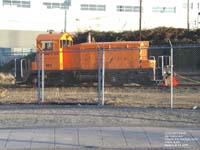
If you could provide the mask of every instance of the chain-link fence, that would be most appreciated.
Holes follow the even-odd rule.
[[[39,103],[72,104],[98,104],[139,107],[171,107],[173,102],[173,108],[195,108],[200,106],[200,96],[199,92],[200,86],[200,46],[196,45],[184,46],[173,46],[173,64],[171,64],[171,46],[165,46],[149,47],[144,43],[136,46],[129,43],[120,47],[117,45],[106,45],[104,42],[104,47],[99,46],[93,47],[88,47],[84,49],[79,49],[75,47],[64,50],[46,50],[46,51],[28,54],[26,56],[14,53],[9,56],[9,61],[1,66],[1,104],[14,103]],[[171,66],[173,66],[173,97],[171,97],[171,90],[170,86],[171,76]],[[6,80],[4,76],[8,76]]]
[[[199,67],[200,57],[200,49],[199,45],[181,45],[177,46],[173,46],[173,67],[174,75],[178,83],[178,85],[173,88],[173,106],[177,108],[192,108],[200,105],[199,99],[200,101],[200,99],[198,91],[199,91],[200,79],[200,71]],[[152,55],[156,56],[157,60],[157,66],[159,66],[159,56],[162,55],[169,56],[171,55],[170,51],[170,47],[166,46],[163,46],[159,47],[153,47],[149,49],[149,54]],[[167,86],[163,88],[164,90],[164,94],[163,91],[158,91],[158,98],[161,105],[163,105],[163,104],[168,107],[172,104],[170,100],[171,96],[169,96],[171,90],[169,86]]]
[[[54,52],[49,52],[47,51],[39,54],[36,56],[40,56],[41,59],[36,58],[38,61],[41,60],[40,64],[41,71],[37,74],[41,74],[41,87],[40,102],[48,103],[77,104],[98,104],[98,88],[97,84],[98,78],[98,52],[95,50],[82,50],[84,51],[77,50],[70,51]],[[90,61],[91,58],[95,59],[96,61]],[[36,62],[36,66],[38,66],[39,62]],[[43,87],[44,85],[44,90],[42,93]]]

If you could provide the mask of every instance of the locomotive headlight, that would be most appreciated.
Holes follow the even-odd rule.
[[[140,47],[143,47],[144,45],[143,41],[141,44],[140,42]]]

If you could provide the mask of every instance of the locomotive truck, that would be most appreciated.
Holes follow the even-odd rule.
[[[161,78],[162,74],[159,68],[156,67],[156,62],[155,58],[150,60],[148,55],[149,41],[131,41],[109,42],[92,42],[77,44],[73,44],[73,36],[69,33],[51,33],[42,34],[38,35],[36,41],[37,48],[37,52],[22,58],[15,60],[15,71],[16,81],[19,83],[33,83],[37,82],[38,69],[41,70],[42,68],[42,52],[44,60],[45,80],[45,84],[56,85],[62,84],[67,85],[77,84],[85,82],[88,83],[93,83],[98,81],[98,67],[102,68],[102,51],[106,52],[105,53],[105,82],[114,85],[121,85],[126,83],[130,83],[147,84],[152,83]]]

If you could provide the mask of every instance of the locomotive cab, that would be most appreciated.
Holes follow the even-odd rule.
[[[38,35],[37,40],[36,38],[37,50],[39,50],[43,51],[48,50],[58,51],[61,49],[59,48],[67,47],[73,45],[73,41],[72,36],[68,33],[53,33],[52,35],[51,31],[49,34],[42,34]]]
[[[73,45],[73,41],[72,36],[68,33],[51,33],[51,32],[48,34],[39,34],[36,40],[37,48],[37,57],[38,59],[38,55],[44,53],[44,61],[45,59],[44,65],[44,69],[47,71],[63,70],[63,48],[66,47]],[[37,62],[32,62],[32,69],[34,70],[38,70],[38,67]],[[40,58],[42,58],[41,56]]]
[[[42,52],[44,55],[44,68],[48,75],[48,72],[57,71],[63,70],[63,51],[64,47],[69,47],[74,44],[73,43],[72,35],[68,33],[54,33],[50,32],[46,34],[41,34],[37,36],[36,42],[37,52],[29,55],[25,57],[21,58],[15,60],[15,74],[16,82],[21,83],[32,82],[32,80],[36,80],[37,76],[38,67],[40,67],[40,71],[42,68],[42,62],[41,57],[42,59]],[[38,62],[39,63],[41,64],[39,66]]]

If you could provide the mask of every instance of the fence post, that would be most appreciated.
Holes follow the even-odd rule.
[[[105,79],[105,50],[103,47],[102,52],[102,98],[101,105],[104,105],[104,93]]]
[[[101,92],[102,94],[101,88],[102,90],[101,81],[101,58],[100,60],[101,56],[100,48],[98,48],[98,105],[102,104],[101,103],[101,97],[102,99],[101,95],[102,97]]]
[[[37,59],[38,57],[37,63],[38,61],[38,81],[37,79],[38,83],[38,91],[37,89],[38,93],[38,104],[40,104],[41,99],[40,101],[41,97],[40,89],[41,91],[40,86],[40,49],[37,53],[38,55]]]
[[[173,46],[170,40],[169,38],[170,48],[171,46],[170,53],[171,57],[170,55],[171,59],[170,62],[171,60],[171,80],[170,84],[171,82],[171,88],[170,89],[171,93],[170,91],[171,95],[170,93],[171,97],[171,109],[173,109],[173,93],[174,95],[173,88]]]
[[[14,64],[15,66],[14,75],[16,79],[17,73],[17,59],[16,58],[14,60],[15,64]]]
[[[44,101],[44,52],[42,52],[42,96],[41,103],[45,102]]]

